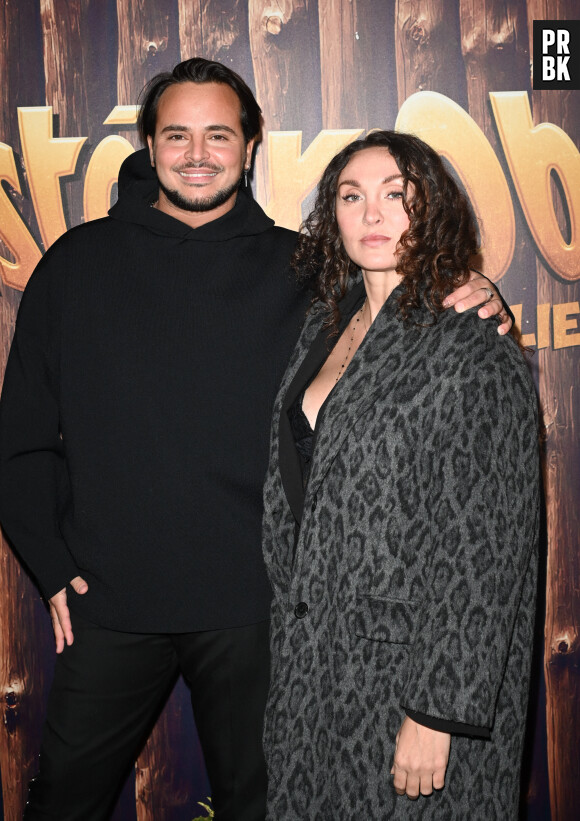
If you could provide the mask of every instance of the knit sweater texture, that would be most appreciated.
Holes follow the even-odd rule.
[[[150,206],[159,190],[144,151],[126,160],[119,178],[119,200],[106,218],[71,229],[48,250],[31,278],[22,299],[0,405],[0,521],[48,599],[78,574],[88,581],[89,592],[80,597],[68,586],[69,605],[84,618],[111,629],[140,632],[181,632],[242,626],[268,618],[271,595],[261,556],[261,489],[267,464],[269,421],[275,394],[301,326],[307,303],[288,266],[296,234],[275,226],[248,194],[240,190],[233,210],[196,230]]]

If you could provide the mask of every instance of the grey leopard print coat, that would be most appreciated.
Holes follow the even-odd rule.
[[[263,736],[269,775],[268,821],[338,821],[392,819],[441,819],[445,821],[509,821],[517,818],[520,765],[527,700],[535,601],[539,496],[536,397],[527,367],[512,338],[500,338],[495,321],[482,321],[473,313],[445,312],[432,328],[405,327],[396,315],[396,290],[384,305],[347,370],[321,412],[308,486],[301,500],[290,475],[298,466],[285,409],[306,383],[307,354],[322,325],[319,313],[309,314],[274,407],[270,462],[265,486],[264,553],[274,592],[271,635],[273,673]],[[397,731],[405,716],[405,709],[490,730],[490,739],[453,735],[445,789],[414,801],[395,795],[390,774]],[[350,291],[350,309],[363,291],[360,283]]]

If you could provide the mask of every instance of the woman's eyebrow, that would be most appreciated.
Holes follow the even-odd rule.
[[[397,179],[403,180],[402,174],[398,173],[387,176],[382,181],[381,179],[381,184],[386,184]],[[350,185],[356,187],[360,187],[360,182],[356,180],[344,180],[339,183],[339,188],[343,185]]]

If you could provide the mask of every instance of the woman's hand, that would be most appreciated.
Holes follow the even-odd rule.
[[[396,792],[400,795],[407,794],[408,798],[415,799],[420,795],[430,795],[434,789],[443,789],[449,755],[451,738],[450,734],[428,728],[406,717],[397,735],[394,762],[391,772],[394,777],[393,784]]]
[[[484,276],[471,270],[469,281],[448,295],[442,304],[447,308],[454,306],[456,311],[461,312],[478,305],[482,305],[478,312],[480,318],[485,319],[495,315],[499,317],[501,323],[498,327],[498,333],[505,335],[510,329],[512,325],[512,320],[505,309],[495,286]]]

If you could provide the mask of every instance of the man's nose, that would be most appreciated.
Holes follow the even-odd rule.
[[[200,162],[208,157],[208,150],[206,141],[203,136],[194,136],[190,140],[188,144],[185,156],[193,162]]]

